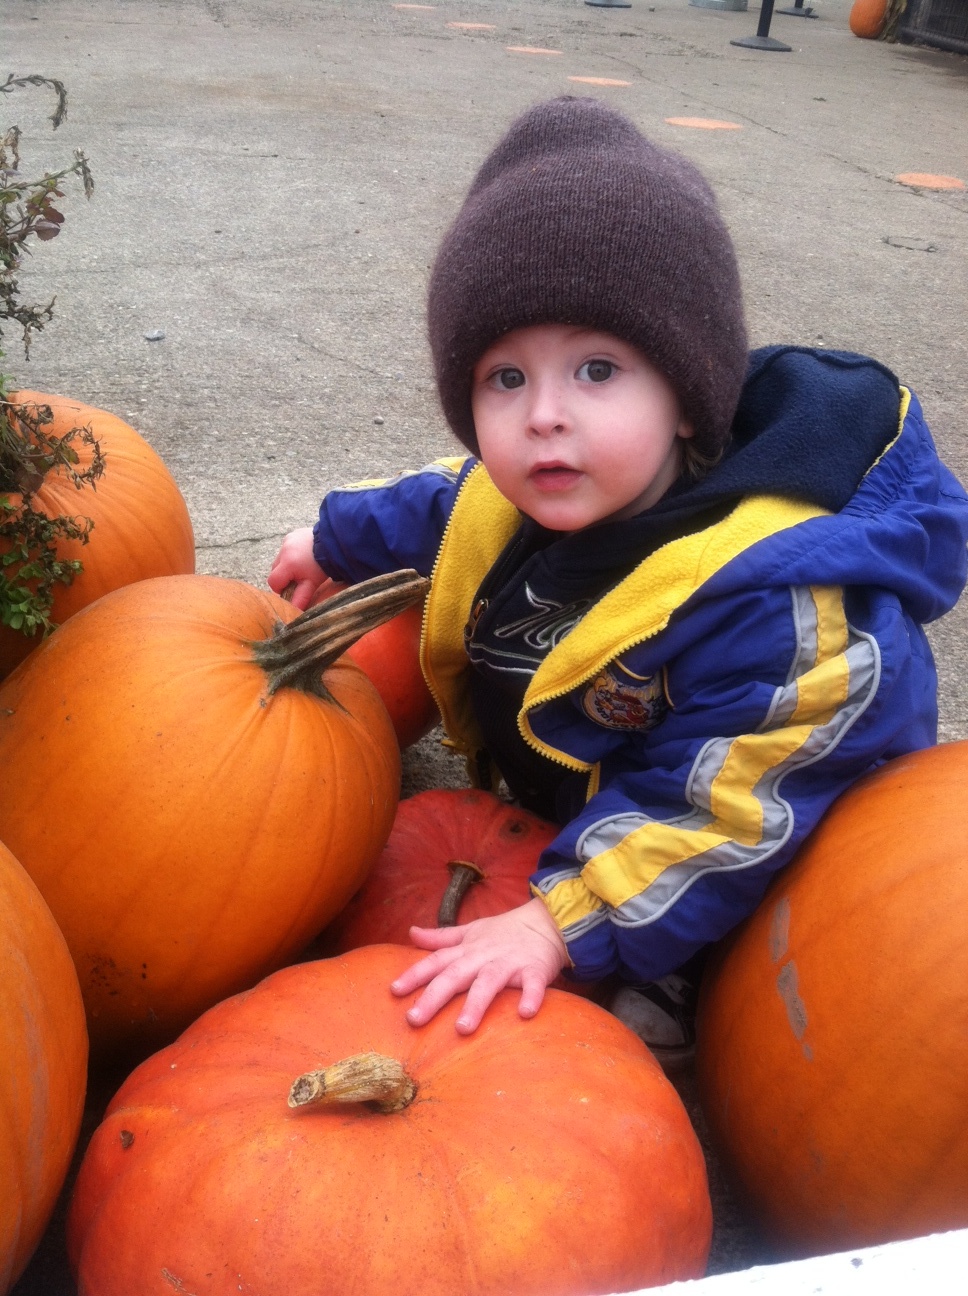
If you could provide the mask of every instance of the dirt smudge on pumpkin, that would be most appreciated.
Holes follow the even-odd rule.
[[[804,1003],[799,994],[796,964],[792,960],[781,967],[777,977],[777,988],[784,1005],[791,1028],[797,1040],[802,1042],[807,1026],[807,1015]]]
[[[88,967],[87,978],[92,988],[110,995],[118,994],[124,975],[112,958],[106,955],[89,955],[88,960]]]
[[[769,936],[769,947],[772,960],[776,963],[786,954],[789,943],[790,915],[790,902],[788,897],[782,897],[775,906]]]

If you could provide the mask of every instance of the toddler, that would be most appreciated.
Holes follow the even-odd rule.
[[[561,824],[532,877],[533,898],[519,909],[450,929],[412,929],[423,954],[392,987],[400,995],[425,987],[407,1017],[420,1026],[455,995],[466,991],[457,1030],[471,1033],[503,986],[519,987],[521,1015],[537,1013],[546,987],[560,972],[583,981],[615,976],[633,989],[619,998],[620,1014],[669,1062],[692,1048],[687,975],[700,953],[747,915],[835,798],[865,771],[936,740],[936,674],[922,625],[952,608],[965,582],[968,500],[939,460],[916,398],[880,363],[859,355],[782,345],[748,351],[735,251],[709,186],[691,162],[646,140],[631,122],[599,101],[566,97],[536,106],[519,118],[483,164],[433,266],[428,305],[429,334],[442,410],[468,456],[327,494],[317,524],[286,537],[268,578],[275,591],[297,581],[294,603],[303,608],[326,576],[349,582],[408,566],[430,577],[422,664],[451,745],[479,772],[493,764],[520,804]]]

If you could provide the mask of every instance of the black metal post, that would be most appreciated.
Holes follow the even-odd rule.
[[[732,45],[761,50],[767,50],[791,52],[792,47],[769,36],[769,30],[773,12],[774,0],[763,0],[756,35],[735,39],[730,42]]]

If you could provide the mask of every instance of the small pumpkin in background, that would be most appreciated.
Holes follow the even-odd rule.
[[[854,0],[849,16],[849,28],[855,36],[868,39],[878,39],[886,25],[889,5],[889,0]]]
[[[702,1105],[715,1145],[766,1235],[787,1255],[822,1254],[968,1226],[968,939],[968,823],[962,809],[968,777],[968,743],[959,741],[898,758],[857,783],[836,802],[788,868],[777,877],[758,909],[705,974],[698,1023],[697,1071]]]
[[[82,1000],[75,970],[65,941],[39,891],[5,845],[0,845],[0,1163],[0,1292],[9,1292],[31,1257],[47,1225],[68,1170],[81,1123],[85,1093],[88,1044]]]
[[[207,1006],[255,981],[299,952],[358,888],[386,842],[399,796],[400,756],[388,715],[369,678],[341,654],[355,637],[422,596],[427,583],[413,573],[396,573],[361,585],[301,616],[277,595],[217,576],[173,575],[117,589],[69,619],[0,688],[0,819],[8,840],[60,922],[78,970],[96,1053],[143,1053],[169,1040]],[[69,778],[70,805],[51,810],[57,777]]]
[[[57,625],[110,590],[150,577],[193,573],[195,565],[194,536],[187,508],[177,484],[160,457],[134,429],[112,414],[68,398],[23,389],[9,394],[7,413],[16,422],[16,406],[49,407],[54,419],[43,428],[46,435],[61,439],[75,428],[90,428],[104,458],[104,475],[90,488],[79,491],[65,473],[52,469],[38,485],[33,496],[33,507],[51,517],[64,515],[90,518],[94,524],[87,543],[66,539],[57,542],[57,555],[60,560],[80,560],[82,567],[69,585],[55,584],[50,619]],[[3,625],[0,629],[0,678],[4,677],[42,641],[39,633],[29,636]],[[75,438],[79,472],[90,466],[95,448]],[[15,506],[20,496],[5,492]]]
[[[439,721],[439,711],[422,674],[419,657],[422,627],[422,605],[414,605],[365,635],[347,649],[348,657],[363,669],[377,688],[391,718],[402,751],[430,732]],[[327,579],[319,588],[309,606],[317,606],[348,586]]]
[[[517,991],[503,991],[473,1037],[454,1029],[460,1001],[447,1005],[425,1028],[411,1029],[404,1014],[417,995],[396,999],[387,988],[412,957],[412,950],[377,945],[336,958],[290,966],[202,1016],[175,1044],[143,1063],[119,1090],[86,1151],[68,1216],[68,1250],[80,1290],[91,1296],[124,1296],[161,1289],[159,1275],[175,1289],[203,1296],[236,1296],[240,1286],[264,1296],[317,1296],[321,1290],[365,1296],[499,1296],[593,1296],[703,1275],[711,1236],[711,1212],[702,1151],[681,1101],[641,1041],[601,1008],[552,990],[534,1020],[517,1016]]]
[[[488,792],[475,789],[442,789],[422,792],[400,802],[388,840],[366,882],[314,944],[311,951],[322,954],[341,953],[365,945],[408,942],[410,926],[450,926],[505,912],[528,902],[531,897],[529,881],[541,853],[559,833],[559,827]],[[560,977],[554,984],[575,993],[597,997],[605,983],[579,983]]]

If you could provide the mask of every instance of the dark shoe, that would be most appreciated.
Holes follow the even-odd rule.
[[[673,973],[654,982],[635,986],[624,986],[616,992],[609,1006],[610,1011],[641,1038],[665,1070],[675,1070],[691,1062],[695,1051],[695,1006],[697,987],[678,974]]]

